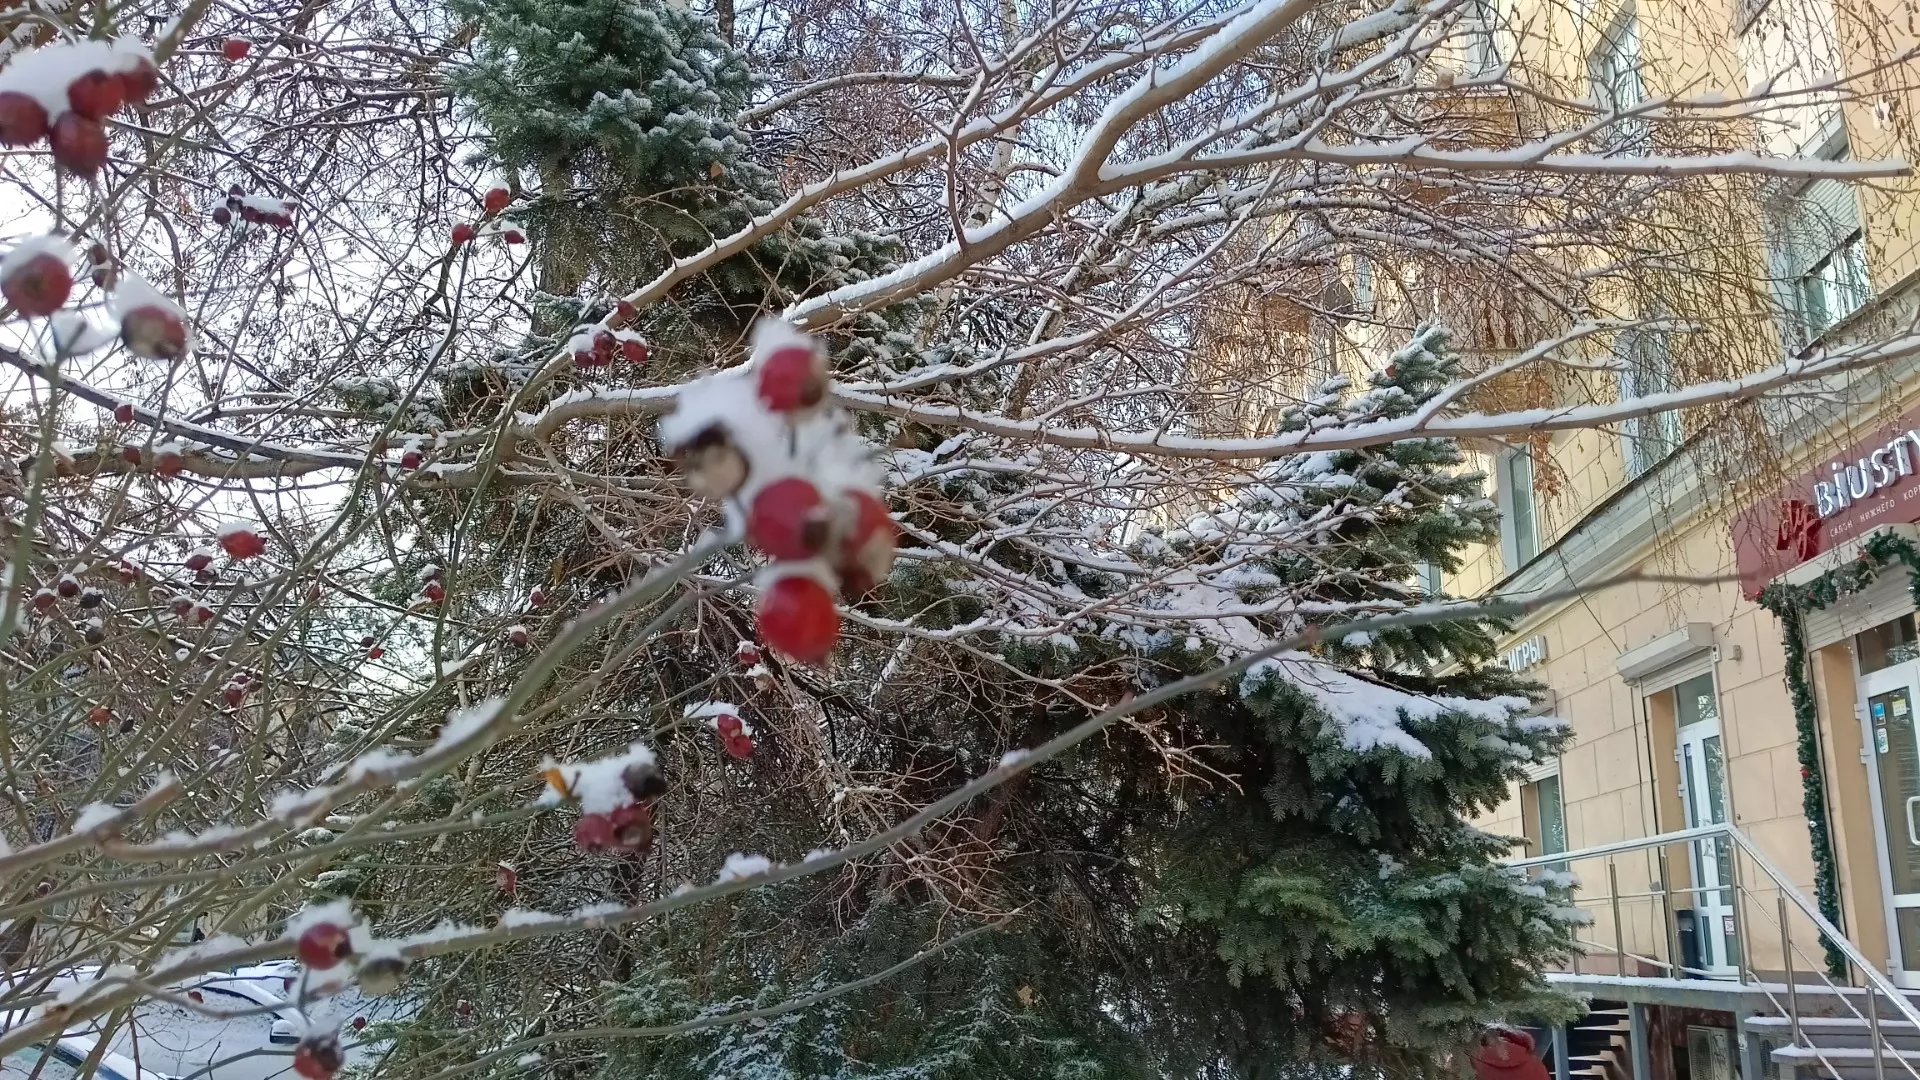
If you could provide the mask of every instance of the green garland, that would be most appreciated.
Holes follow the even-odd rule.
[[[1827,813],[1827,803],[1817,730],[1817,713],[1801,620],[1803,613],[1826,608],[1842,598],[1862,591],[1877,580],[1882,570],[1897,561],[1909,570],[1909,589],[1920,604],[1920,547],[1894,534],[1883,532],[1869,536],[1858,557],[1802,586],[1775,583],[1764,589],[1757,600],[1782,622],[1786,667],[1785,673],[1795,715],[1797,750],[1803,788],[1803,810],[1808,826],[1815,868],[1815,893],[1820,910],[1836,926],[1841,926],[1837,872]],[[1839,978],[1846,975],[1846,959],[1834,943],[1823,938],[1830,973]]]

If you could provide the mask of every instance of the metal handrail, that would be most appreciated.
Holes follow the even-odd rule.
[[[1790,901],[1810,920],[1829,943],[1839,950],[1875,989],[1884,994],[1904,1019],[1920,1030],[1920,1011],[1905,996],[1902,990],[1885,977],[1859,950],[1759,849],[1745,834],[1730,823],[1719,823],[1567,851],[1507,861],[1506,866],[1521,868],[1567,863],[1721,837],[1729,839],[1768,877],[1781,896]]]

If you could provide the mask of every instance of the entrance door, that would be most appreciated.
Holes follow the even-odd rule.
[[[1890,924],[1897,928],[1891,977],[1902,986],[1920,986],[1920,742],[1915,733],[1915,709],[1920,700],[1916,687],[1920,664],[1909,660],[1866,673],[1861,678],[1864,717],[1862,726],[1866,755],[1875,763],[1870,775],[1880,811],[1878,818]]]
[[[1674,687],[1682,802],[1687,827],[1724,823],[1728,819],[1724,748],[1713,678],[1709,672]],[[1701,968],[1714,976],[1735,977],[1741,960],[1733,907],[1731,847],[1726,837],[1694,842],[1691,855],[1694,887],[1693,907]]]

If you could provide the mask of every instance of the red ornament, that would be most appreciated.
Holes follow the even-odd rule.
[[[825,398],[828,382],[825,358],[818,350],[802,345],[788,345],[775,350],[760,363],[757,388],[760,400],[772,411],[786,413],[809,409],[819,404]]]
[[[71,275],[64,261],[52,253],[43,251],[30,257],[0,280],[0,294],[22,314],[32,317],[44,317],[52,314],[63,306],[69,297],[72,283]]]
[[[338,1072],[344,1063],[343,1055],[335,1035],[328,1034],[323,1036],[309,1036],[301,1040],[293,1054],[293,1070],[307,1080],[328,1080]]]
[[[476,235],[476,230],[474,226],[468,223],[460,223],[453,227],[451,235],[452,243],[456,246],[464,245],[474,240]]]
[[[227,555],[236,560],[244,560],[253,558],[263,554],[266,549],[266,541],[259,533],[248,527],[237,527],[223,530],[218,538]]]
[[[230,62],[238,62],[244,59],[249,55],[251,48],[251,42],[244,38],[234,37],[226,39],[222,44],[221,49],[223,57]]]
[[[108,156],[108,142],[105,130],[100,123],[73,112],[61,113],[50,129],[49,140],[53,157],[58,164],[79,176],[91,180],[104,165]]]
[[[136,355],[150,359],[177,360],[185,353],[187,338],[186,326],[179,314],[169,308],[158,305],[144,305],[126,313],[122,318],[121,337],[128,349]]]
[[[33,97],[19,91],[0,91],[0,146],[17,147],[30,145],[48,136],[49,118],[45,108]]]
[[[614,838],[614,826],[608,815],[596,813],[583,814],[574,827],[573,836],[577,847],[584,851],[595,851],[603,849],[610,845]]]
[[[747,538],[754,547],[777,560],[800,560],[810,558],[822,549],[827,540],[828,520],[820,491],[805,478],[789,477],[774,482],[762,489],[752,501],[747,520]]]
[[[74,112],[92,121],[103,121],[124,104],[124,88],[119,76],[96,69],[86,72],[74,79],[67,89],[68,102]]]
[[[835,557],[835,569],[846,593],[856,596],[867,593],[888,576],[894,559],[897,528],[884,503],[870,492],[854,490],[842,493],[836,508],[842,521],[841,538]]]
[[[795,574],[779,578],[762,594],[757,613],[759,635],[770,644],[798,661],[817,664],[829,655],[837,642],[840,619],[831,594],[820,582],[809,576]]]

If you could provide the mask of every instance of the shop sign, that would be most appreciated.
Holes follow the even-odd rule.
[[[1920,408],[1915,408],[1738,515],[1732,522],[1732,542],[1743,593],[1755,597],[1770,580],[1795,566],[1883,526],[1920,521]]]
[[[1504,654],[1504,663],[1511,671],[1516,673],[1525,671],[1547,660],[1547,642],[1545,636],[1537,634],[1524,640]]]

